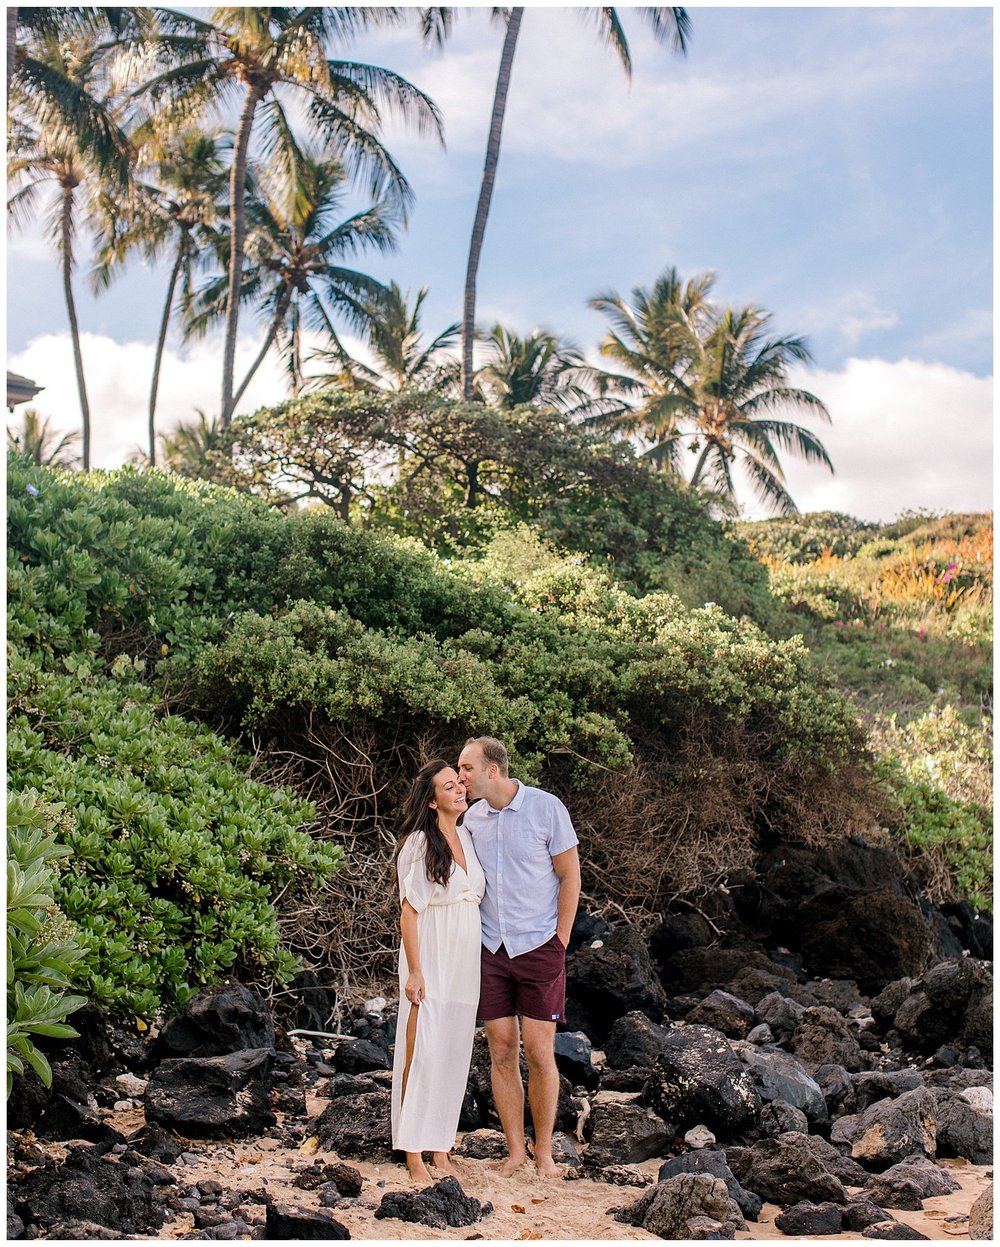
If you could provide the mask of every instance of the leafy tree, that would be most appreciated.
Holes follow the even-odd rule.
[[[372,480],[391,466],[390,441],[386,437],[384,414],[379,404],[342,394],[329,393],[306,396],[232,421],[214,454],[208,455],[208,475],[217,482],[249,490],[273,504],[285,506],[314,500],[332,507],[345,522],[359,500],[370,500]]]
[[[69,469],[79,466],[79,459],[74,446],[81,436],[77,433],[62,434],[51,426],[50,419],[42,416],[36,409],[29,407],[23,412],[21,429],[16,431],[8,427],[7,434],[7,449],[20,453],[37,466]]]
[[[110,168],[120,190],[126,183],[128,163],[121,146],[128,147],[111,100],[106,49],[92,36],[62,37],[55,28],[36,38],[30,58],[19,54],[12,82],[12,127],[8,136],[8,179],[13,192],[7,203],[15,227],[35,218],[46,191],[53,186],[57,191],[46,204],[45,224],[60,261],[82,417],[82,456],[85,471],[90,467],[91,416],[85,381],[78,320],[72,282],[76,240],[83,214],[94,220],[97,196]],[[61,100],[64,107],[57,109],[53,99]]]
[[[248,222],[246,196],[251,136],[257,128],[264,153],[280,147],[287,124],[282,98],[288,95],[301,109],[311,130],[341,162],[349,175],[364,178],[372,197],[389,196],[404,212],[413,192],[379,136],[383,109],[415,123],[419,131],[440,133],[440,116],[431,100],[405,79],[387,69],[350,60],[328,58],[326,47],[330,41],[343,41],[370,24],[399,18],[392,7],[217,7],[208,20],[170,10],[159,10],[160,32],[145,48],[164,66],[137,90],[155,105],[170,101],[172,115],[191,115],[235,97],[241,101],[230,179],[230,227],[226,321],[220,418],[226,428],[234,411],[234,364]]]
[[[524,8],[516,7],[508,10],[494,9],[492,14],[505,20],[506,28],[492,110],[485,162],[470,244],[463,304],[461,370],[463,398],[468,401],[474,399],[473,345],[475,329],[476,279],[499,158],[502,129],[515,50]],[[640,7],[637,11],[649,24],[657,41],[670,41],[677,51],[685,51],[690,22],[685,9],[674,7]],[[615,52],[627,76],[631,79],[631,57],[626,36],[615,8],[596,7],[576,10],[586,19],[596,23],[601,41]],[[437,8],[423,11],[422,22],[425,39],[442,42],[451,29],[453,9]]]
[[[286,130],[280,157],[252,176],[254,192],[247,204],[249,266],[241,288],[241,299],[256,306],[268,325],[263,345],[232,399],[236,406],[270,348],[277,342],[285,363],[294,396],[303,386],[302,328],[318,332],[331,341],[338,356],[345,355],[333,322],[338,315],[358,330],[368,325],[368,306],[383,293],[383,286],[373,278],[340,262],[369,247],[383,253],[395,247],[391,212],[383,201],[345,218],[342,207],[348,191],[347,176],[341,162],[314,154],[296,144],[290,132]],[[192,327],[200,331],[225,312],[229,282],[225,273],[207,283],[192,304]]]
[[[618,423],[626,432],[639,431],[653,443],[647,453],[652,461],[679,473],[681,449],[699,455],[689,485],[706,491],[727,505],[735,506],[735,489],[731,467],[737,456],[758,496],[784,515],[797,510],[784,484],[778,449],[833,469],[827,451],[813,432],[776,415],[785,409],[800,407],[829,421],[827,409],[816,395],[786,383],[791,363],[807,363],[812,359],[803,337],[769,337],[770,314],[756,307],[718,308],[706,299],[715,278],[704,273],[684,285],[671,268],[650,292],[634,289],[632,307],[614,292],[597,296],[590,305],[608,314],[613,326],[601,344],[601,352],[626,369],[626,375],[608,378],[608,384],[638,398],[637,407],[619,414]]]
[[[157,261],[165,252],[173,255],[155,352],[148,411],[149,466],[156,466],[155,416],[163,353],[170,322],[179,299],[182,304],[191,300],[194,275],[207,261],[221,221],[228,212],[225,196],[227,179],[224,155],[229,143],[220,131],[203,131],[191,125],[164,135],[150,134],[140,154],[154,180],[141,182],[125,200],[112,195],[104,206],[104,238],[92,278],[96,289],[105,289],[121,271],[127,258],[137,250],[146,261]]]

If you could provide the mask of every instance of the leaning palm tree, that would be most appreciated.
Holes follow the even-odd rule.
[[[413,195],[405,178],[379,137],[383,110],[415,123],[418,131],[441,133],[440,117],[432,101],[408,81],[387,69],[354,61],[328,58],[326,47],[330,42],[343,41],[371,24],[399,20],[393,8],[316,6],[295,8],[219,7],[208,20],[171,10],[157,10],[161,31],[155,40],[136,41],[135,52],[162,65],[135,92],[156,106],[168,103],[172,116],[199,114],[205,106],[238,101],[240,106],[231,172],[228,280],[220,419],[225,428],[234,411],[234,367],[247,231],[246,190],[252,134],[258,129],[261,148],[268,155],[280,144],[285,123],[281,100],[286,94],[299,106],[314,134],[319,136],[351,176],[363,178],[372,197],[393,199],[403,213]]]
[[[25,457],[37,466],[68,469],[79,467],[79,458],[74,447],[81,437],[79,433],[62,434],[52,427],[48,417],[42,417],[36,409],[28,407],[23,413],[21,429],[17,430],[7,428],[7,445],[9,449]]]
[[[8,211],[15,227],[36,219],[40,207],[45,206],[47,230],[59,256],[72,342],[83,429],[83,468],[90,469],[91,417],[85,382],[79,328],[72,282],[76,240],[82,214],[93,218],[105,167],[94,153],[101,145],[99,136],[66,123],[65,115],[52,112],[50,93],[33,93],[31,80],[24,80],[19,65],[14,72],[11,96],[11,122],[8,135],[8,184],[15,190],[8,202]],[[70,40],[51,32],[33,44],[33,62],[47,70],[51,91],[58,85],[77,102],[76,116],[87,119],[104,134],[117,133],[125,143],[111,99],[105,48],[88,36]],[[125,173],[121,172],[118,189],[123,190]],[[57,192],[43,205],[48,190]]]
[[[345,355],[335,324],[337,319],[362,332],[368,325],[368,306],[385,292],[379,281],[340,262],[369,248],[383,253],[395,248],[392,214],[383,202],[344,218],[342,214],[349,183],[340,161],[322,157],[295,143],[288,131],[279,159],[253,176],[254,193],[248,204],[248,268],[241,286],[241,300],[254,305],[266,324],[264,343],[232,398],[234,411],[268,351],[276,344],[288,373],[292,394],[297,396],[305,383],[302,334],[306,330],[322,335],[339,355]],[[200,333],[225,313],[229,279],[224,271],[197,293],[190,310],[190,332]]]
[[[475,337],[476,285],[479,263],[498,165],[502,130],[516,45],[524,12],[523,6],[509,9],[492,9],[493,16],[505,22],[506,30],[493,102],[484,168],[470,242],[464,292],[461,349],[461,373],[463,398],[470,402],[474,396],[473,345]],[[639,7],[637,11],[650,26],[657,41],[670,43],[679,53],[686,51],[690,22],[685,9],[676,7]],[[576,10],[581,16],[596,23],[601,41],[615,52],[629,80],[632,67],[628,42],[616,8],[590,7]],[[426,40],[442,43],[450,32],[454,10],[450,8],[432,8],[421,11],[422,32]]]
[[[127,198],[109,194],[102,202],[103,231],[92,282],[97,290],[106,289],[122,271],[128,258],[137,251],[145,262],[157,262],[166,252],[171,263],[155,352],[148,407],[148,465],[156,465],[156,410],[163,354],[170,325],[177,303],[190,300],[195,275],[209,260],[219,223],[228,213],[225,192],[228,180],[224,155],[230,143],[220,131],[206,131],[190,126],[163,135],[150,133],[138,156],[153,180],[141,181]]]
[[[787,384],[790,365],[810,363],[811,356],[803,337],[768,337],[771,315],[755,307],[719,309],[706,299],[715,277],[705,273],[684,284],[672,269],[649,292],[637,287],[631,305],[614,292],[597,296],[590,304],[610,316],[613,325],[599,349],[625,371],[606,380],[636,402],[617,417],[621,431],[641,434],[650,444],[645,453],[652,462],[681,475],[682,450],[698,456],[689,484],[725,505],[735,506],[736,489],[731,467],[738,458],[757,495],[785,515],[797,509],[785,486],[778,450],[833,469],[827,451],[813,432],[780,417],[788,409],[801,408],[829,422],[827,407],[813,393]]]

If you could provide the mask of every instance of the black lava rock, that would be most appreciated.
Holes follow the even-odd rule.
[[[437,1229],[468,1226],[492,1213],[494,1207],[489,1203],[484,1204],[466,1195],[456,1179],[449,1177],[419,1192],[390,1192],[385,1195],[375,1213],[376,1219],[392,1218],[411,1223],[425,1224]]]

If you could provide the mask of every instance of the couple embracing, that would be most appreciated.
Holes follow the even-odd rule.
[[[528,1069],[528,1093],[534,1129],[533,1160],[540,1175],[557,1174],[551,1151],[559,1082],[554,1056],[555,1024],[565,1020],[565,954],[581,891],[577,838],[564,805],[554,796],[509,777],[506,747],[491,737],[479,737],[465,743],[456,770],[440,759],[426,763],[414,780],[404,809],[396,860],[401,905],[400,992],[392,1087],[392,1145],[404,1153],[411,1178],[432,1182],[422,1154],[431,1153],[431,1166],[455,1174],[450,1159],[467,1082],[477,1016],[484,1024],[491,1057],[492,1090],[509,1151],[500,1172],[511,1175],[527,1160],[524,1126],[524,1091],[518,1062],[522,1038]]]

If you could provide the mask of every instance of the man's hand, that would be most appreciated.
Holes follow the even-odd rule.
[[[568,944],[577,911],[581,886],[581,880],[578,847],[574,847],[552,857],[552,865],[560,883],[558,899],[556,933],[565,950]]]

